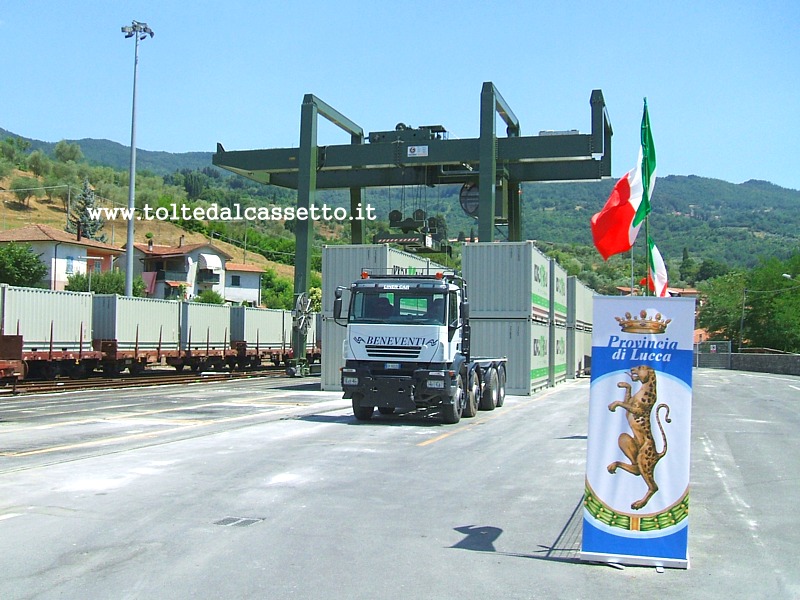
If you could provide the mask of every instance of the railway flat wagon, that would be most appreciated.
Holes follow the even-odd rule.
[[[188,366],[194,371],[209,369],[220,369],[226,365],[234,366],[237,360],[236,351],[230,347],[231,337],[230,327],[231,321],[231,306],[207,304],[191,302],[180,302],[180,358],[173,359],[167,358],[167,363],[173,365],[179,371]]]
[[[55,291],[36,288],[15,287],[3,284],[0,288],[0,360],[17,363],[23,361],[20,376],[28,375],[52,379],[61,373],[76,378],[83,377],[96,368],[102,355],[92,348],[92,295],[88,293]]]
[[[150,363],[159,363],[169,358],[174,359],[180,357],[180,303],[175,301],[121,296],[114,294],[100,294],[93,297],[93,348],[101,352],[103,372],[107,374],[116,374],[127,368],[131,374],[140,374]]]
[[[231,347],[236,353],[236,361],[238,368],[255,367],[266,361],[276,361],[275,356],[282,356],[291,346],[291,331],[287,334],[285,325],[287,321],[291,327],[291,315],[286,311],[275,309],[264,309],[241,306],[232,306],[230,310]]]

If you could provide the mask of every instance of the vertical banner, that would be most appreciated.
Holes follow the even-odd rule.
[[[618,297],[594,296],[591,384],[581,559],[591,561],[688,568],[688,521],[694,313],[694,298]]]

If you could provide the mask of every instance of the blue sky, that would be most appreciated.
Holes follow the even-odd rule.
[[[602,88],[613,127],[613,176],[620,177],[636,162],[643,97],[647,96],[657,153],[659,176],[692,174],[734,182],[759,179],[800,190],[800,3],[795,0],[676,2],[427,1],[247,2],[240,0],[179,2],[62,0],[0,0],[0,56],[2,60],[0,127],[31,138],[54,142],[64,139],[103,138],[129,145],[134,45],[119,29],[135,20],[147,22],[156,34],[140,44],[136,147],[149,150],[213,152],[219,141],[229,150],[298,146],[302,96],[311,92],[369,131],[390,130],[400,121],[412,125],[443,124],[456,138],[478,137],[480,92],[483,81],[492,81],[520,120],[523,135],[534,135],[544,129],[591,129],[589,100],[592,89]],[[320,144],[348,144],[348,135],[325,122],[320,124]]]

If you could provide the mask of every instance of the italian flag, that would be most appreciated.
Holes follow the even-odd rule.
[[[648,235],[648,260],[649,264],[648,275],[648,288],[658,297],[668,297],[668,276],[666,266],[660,253],[652,239]]]
[[[641,145],[636,166],[617,182],[603,209],[592,217],[591,222],[593,241],[599,253],[607,260],[610,256],[628,251],[632,248],[642,223],[650,212],[650,200],[656,177],[656,156],[650,126],[647,104],[645,100],[641,129]]]

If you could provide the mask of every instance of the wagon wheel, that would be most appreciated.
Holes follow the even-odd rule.
[[[297,296],[295,308],[292,312],[293,322],[293,326],[296,330],[301,331],[304,335],[308,332],[311,323],[312,303],[307,293],[303,292]]]

